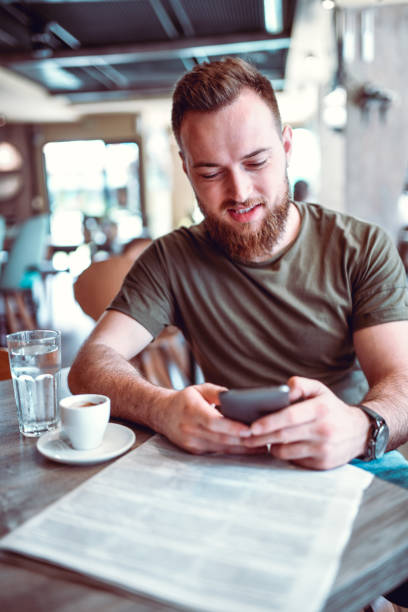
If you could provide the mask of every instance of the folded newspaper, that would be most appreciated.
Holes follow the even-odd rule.
[[[42,559],[137,593],[185,608],[222,612],[292,611],[313,612],[322,608],[329,593],[363,493],[373,477],[369,473],[349,465],[326,472],[306,470],[275,460],[269,456],[195,456],[182,452],[157,434],[146,443],[118,460],[3,538],[0,547],[29,556]]]

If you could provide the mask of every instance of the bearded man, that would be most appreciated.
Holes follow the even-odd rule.
[[[399,464],[398,474],[408,473],[402,457],[393,450],[408,439],[408,308],[405,273],[394,245],[380,228],[314,204],[291,201],[286,173],[291,152],[292,128],[282,125],[273,89],[267,78],[241,59],[229,59],[200,65],[182,77],[173,94],[172,124],[185,173],[191,183],[205,219],[199,225],[178,229],[156,240],[135,263],[118,294],[79,353],[71,369],[69,381],[72,392],[94,392],[110,395],[113,415],[147,425],[189,452],[249,453],[270,451],[273,456],[315,469],[329,469],[360,458],[360,464],[380,469],[386,458]],[[178,391],[149,384],[128,362],[169,324],[182,330],[207,381]],[[217,409],[220,391],[226,388],[254,388],[279,384],[288,381],[292,405],[248,425],[223,417]]]

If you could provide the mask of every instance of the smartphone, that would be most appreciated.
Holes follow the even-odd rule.
[[[286,385],[281,385],[265,388],[243,389],[223,391],[219,395],[221,403],[217,408],[225,417],[247,424],[250,424],[260,418],[283,408],[290,404],[289,395],[289,387]]]

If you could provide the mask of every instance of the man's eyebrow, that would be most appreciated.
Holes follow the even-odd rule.
[[[249,153],[242,158],[242,160],[244,160],[249,159],[258,155],[262,153],[269,152],[271,148],[261,148]],[[209,162],[201,161],[197,161],[193,166],[193,168],[207,167],[212,168],[216,167],[220,167],[220,164]]]
[[[258,149],[246,155],[242,158],[243,160],[248,159],[252,157],[254,157],[262,153],[268,152],[272,149],[268,148],[260,148],[262,149]]]
[[[220,165],[220,164],[208,162],[200,161],[199,161],[193,165],[193,168],[206,167],[219,167]]]

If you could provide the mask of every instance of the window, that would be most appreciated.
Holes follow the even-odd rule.
[[[63,142],[49,142],[43,148],[47,187],[51,216],[51,239],[53,245],[78,245],[84,243],[90,244],[93,250],[105,249],[109,252],[119,252],[123,244],[143,233],[143,214],[141,200],[139,161],[139,145],[135,142],[108,143],[102,140],[78,140]]]

